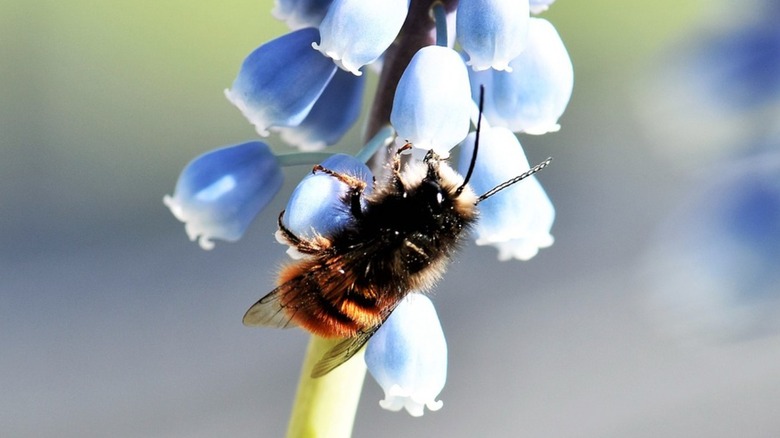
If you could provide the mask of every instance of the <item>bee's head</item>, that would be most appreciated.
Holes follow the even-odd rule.
[[[448,211],[456,210],[458,214],[463,214],[470,216],[476,197],[467,186],[464,191],[462,177],[450,167],[447,161],[432,150],[426,153],[423,161],[425,174],[416,190],[418,199],[427,206],[430,211],[435,215]],[[462,211],[466,205],[469,212]]]

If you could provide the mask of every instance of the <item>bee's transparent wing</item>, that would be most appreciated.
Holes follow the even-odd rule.
[[[260,326],[280,328],[286,328],[295,327],[296,325],[292,320],[294,313],[285,311],[286,304],[282,300],[285,290],[293,286],[288,282],[276,288],[258,301],[248,309],[243,318],[243,324],[249,326]]]
[[[311,373],[311,377],[315,378],[323,376],[344,363],[360,351],[379,328],[379,325],[366,330],[358,332],[355,336],[345,339],[326,352],[320,360],[315,365]]]

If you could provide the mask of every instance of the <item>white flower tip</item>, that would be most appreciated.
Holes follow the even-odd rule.
[[[520,239],[502,244],[496,245],[499,252],[498,257],[498,261],[508,261],[514,259],[522,261],[528,261],[537,255],[540,249],[550,247],[554,242],[553,236],[549,234],[541,234],[532,238]]]
[[[190,241],[197,241],[200,246],[204,250],[209,250],[213,249],[215,245],[210,236],[199,222],[191,220],[194,219],[187,215],[179,201],[174,197],[167,195],[165,195],[162,202],[168,207],[175,218],[185,224],[185,231]]]
[[[278,133],[281,139],[286,143],[297,148],[303,152],[313,152],[320,151],[326,148],[327,144],[324,140],[319,140],[311,139],[307,132],[301,129],[282,127],[271,128],[273,131]]]
[[[215,246],[214,242],[205,236],[200,236],[198,239],[198,243],[200,247],[204,250],[212,250]]]
[[[309,256],[297,250],[296,246],[285,238],[284,234],[281,230],[277,230],[274,234],[275,239],[278,243],[289,246],[286,252],[291,259],[298,260],[303,259]]]
[[[237,107],[242,114],[255,128],[258,135],[265,137],[269,136],[268,125],[263,119],[260,113],[251,109],[240,95],[240,94],[230,89],[226,88],[223,93],[230,103]]]
[[[182,207],[177,200],[169,195],[165,195],[163,198],[163,202],[166,207],[168,207],[175,218],[182,222],[185,222],[183,211]]]
[[[521,132],[531,135],[541,135],[549,133],[558,132],[561,128],[560,124],[554,123],[555,124],[538,126],[528,128],[524,128]]]
[[[356,76],[362,76],[360,69],[363,65],[356,65],[348,60],[341,54],[334,50],[329,50],[323,47],[324,46],[313,41],[312,46],[313,48],[318,51],[325,56],[332,59],[335,64],[341,69],[350,73]]]
[[[389,391],[385,393],[385,399],[379,401],[379,405],[384,409],[395,412],[405,409],[411,416],[418,417],[423,416],[425,407],[434,412],[440,410],[443,405],[443,401],[439,400],[435,400],[435,396],[426,401],[426,397],[419,394],[412,395],[407,391],[403,390],[400,386],[396,384],[391,387]]]
[[[290,246],[286,251],[287,255],[292,259],[295,260],[299,260],[304,259],[308,257],[307,255],[299,251],[298,251],[296,247]]]

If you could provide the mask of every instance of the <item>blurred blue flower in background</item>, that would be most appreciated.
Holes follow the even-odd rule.
[[[648,93],[646,103],[657,104],[655,112],[648,114],[648,132],[655,132],[660,121],[666,126],[658,143],[671,161],[677,163],[686,158],[707,170],[691,182],[687,197],[665,223],[656,242],[648,250],[640,271],[648,278],[648,296],[653,315],[665,330],[694,339],[733,340],[780,331],[780,276],[777,269],[780,264],[780,132],[777,126],[780,115],[780,5],[777,0],[749,1],[742,19],[735,19],[728,12],[717,30],[699,29],[688,39],[694,41],[672,52],[674,63],[658,75],[657,86]],[[657,92],[670,89],[686,93]]]
[[[780,115],[780,3],[776,0],[751,0],[744,3],[739,14],[735,14],[731,3],[716,2],[722,12],[715,15],[717,22],[690,26],[691,30],[684,40],[676,42],[665,54],[666,58],[659,68],[649,69],[650,78],[644,92],[637,96],[637,109],[646,117],[648,135],[657,139],[658,151],[667,155],[673,163],[698,162],[702,160],[720,160],[744,152],[744,147],[752,147],[758,138],[776,126]]]
[[[662,323],[664,328],[677,334],[720,340],[733,340],[780,329],[780,192],[780,148],[777,143],[773,150],[714,166],[703,177],[695,192],[667,222],[656,245],[648,252],[644,270],[651,286],[650,302],[656,318]]]

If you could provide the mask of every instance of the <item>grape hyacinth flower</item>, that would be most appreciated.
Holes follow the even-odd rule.
[[[401,302],[388,319],[371,339],[366,348],[365,359],[370,373],[384,390],[385,399],[379,402],[383,408],[393,411],[404,409],[413,416],[423,416],[425,406],[432,411],[438,411],[444,404],[436,398],[445,385],[447,370],[447,347],[442,328],[432,302],[424,294],[412,293]]]
[[[317,38],[317,29],[307,28],[292,32],[262,45],[246,58],[231,89],[225,91],[226,96],[254,126],[260,136],[268,136],[268,128],[274,126],[296,126],[304,120],[336,71],[336,67],[330,60],[311,50],[310,45],[312,40]]]
[[[301,123],[293,127],[273,127],[272,131],[278,132],[282,140],[302,151],[316,151],[337,143],[354,124],[358,118],[361,107],[365,78],[361,76],[356,76],[339,69],[335,74],[306,117]],[[342,108],[342,111],[334,111],[334,108]]]
[[[282,185],[283,177],[279,163],[266,144],[255,141],[232,146],[224,147],[204,154],[196,158],[185,167],[180,176],[173,196],[165,196],[164,201],[176,218],[185,223],[185,228],[190,240],[197,240],[203,249],[213,249],[213,239],[232,241],[238,240],[258,213],[270,202]]]
[[[343,69],[357,75],[361,75],[360,68],[378,59],[396,38],[406,18],[410,0],[334,0],[320,26],[322,43],[313,43],[313,47],[332,59]]]
[[[555,215],[554,206],[534,175],[521,183],[512,186],[486,200],[480,204],[480,217],[475,229],[477,245],[494,245],[499,251],[498,258],[503,261],[511,259],[528,260],[535,256],[541,248],[549,247],[554,241],[550,231]],[[483,128],[480,134],[479,158],[476,162],[471,184],[476,193],[484,193],[504,181],[529,169],[530,165],[519,142],[512,132],[505,128]],[[474,149],[475,133],[471,133],[462,146],[458,169],[461,174],[466,172]]]
[[[244,145],[262,145],[262,152],[248,153],[258,146],[237,146],[243,161],[226,152],[197,158],[182,174],[173,197],[164,198],[176,217],[187,222],[187,233],[205,248],[213,245],[211,239],[236,240],[281,186],[280,166],[321,163],[321,167],[365,184],[359,199],[364,210],[377,180],[384,183],[389,159],[395,151],[386,131],[392,131],[396,144],[410,142],[414,149],[404,160],[415,161],[431,149],[444,158],[461,145],[460,174],[467,173],[475,135],[468,132],[478,121],[477,90],[485,86],[484,117],[493,127],[484,122],[479,151],[470,186],[481,194],[529,169],[529,163],[513,131],[538,134],[554,131],[571,95],[573,74],[569,57],[552,23],[529,16],[547,9],[553,0],[414,0],[276,0],[273,14],[294,30],[257,47],[245,60],[226,95],[263,137],[276,132],[282,140],[306,152],[274,156],[262,142],[249,142]],[[365,363],[386,394],[381,407],[422,415],[425,407],[434,412],[443,405],[437,398],[445,383],[447,372],[447,345],[432,302],[417,291],[402,300],[366,345]],[[475,229],[477,243],[497,246],[500,259],[529,259],[553,241],[550,231],[555,214],[551,202],[534,176],[479,203],[481,218]],[[316,167],[294,190],[281,217],[283,227],[301,238],[315,240],[334,236],[358,222],[346,182]],[[330,436],[349,436],[361,384],[349,385],[366,372],[334,373],[312,380],[307,367],[303,372],[288,434],[293,437],[316,426],[317,431],[328,429]],[[357,155],[311,153],[338,143],[359,117],[367,75],[378,72],[379,80],[366,123],[366,138],[372,138]],[[308,368],[327,350],[325,341],[315,336],[305,363]],[[293,258],[312,257],[292,247],[287,252]],[[465,54],[452,49],[457,38]],[[279,234],[279,242],[290,243]]]
[[[529,15],[529,3],[525,1],[485,0],[460,0],[457,9],[457,35],[458,41],[463,49],[471,58],[466,63],[476,71],[491,69],[512,71],[509,63],[524,51],[528,37]]]
[[[283,218],[283,224],[296,235],[303,238],[313,239],[318,236],[329,237],[349,226],[354,225],[355,219],[351,211],[351,207],[346,198],[349,187],[343,182],[325,173],[315,172],[307,176],[301,181],[293,192],[287,204]],[[366,187],[364,191],[363,204],[365,204],[365,197],[371,194],[373,190],[373,175],[369,168],[362,162],[347,154],[336,154],[323,161],[321,165],[325,168],[352,176],[366,183]],[[303,257],[294,246],[290,246],[287,252],[290,256],[297,259]],[[287,243],[277,232],[277,240],[281,243]]]
[[[465,138],[468,133],[469,121],[474,106],[470,98],[468,72],[460,56],[452,49],[436,46],[428,46],[419,50],[414,56],[400,79],[395,95],[390,120],[397,132],[399,139],[412,144],[416,149],[426,151],[431,149],[441,156],[447,157],[450,150]]]
[[[567,51],[556,30],[549,21],[539,18],[531,18],[528,34],[528,43],[524,52],[510,62],[511,71],[503,72],[497,71],[471,72],[472,93],[476,101],[479,91],[479,85],[485,85],[485,117],[492,125],[506,127],[513,131],[536,135],[554,132],[560,129],[558,121],[568,104],[573,88],[573,68]]]

